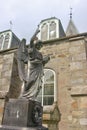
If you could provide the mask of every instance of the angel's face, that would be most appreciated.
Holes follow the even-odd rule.
[[[38,42],[35,46],[36,49],[40,50],[42,47],[42,43],[40,42]]]
[[[38,44],[34,47],[37,47],[35,48],[39,50],[43,47],[42,46]]]

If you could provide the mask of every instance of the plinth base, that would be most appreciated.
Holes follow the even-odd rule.
[[[2,125],[10,126],[25,127],[37,127],[42,125],[42,107],[39,102],[31,100],[23,99],[10,99],[8,103],[6,104],[5,109],[4,115],[2,123]]]
[[[0,127],[0,130],[48,130],[48,128],[43,127],[42,124],[42,116],[43,112],[41,104],[38,102],[33,100],[21,99],[10,99],[6,105],[5,108],[4,115],[3,119],[2,124]]]
[[[21,127],[9,126],[0,126],[0,130],[48,130],[48,128],[42,127],[44,126],[34,127]]]

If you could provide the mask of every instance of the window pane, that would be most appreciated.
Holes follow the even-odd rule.
[[[54,81],[54,77],[53,72],[48,70],[48,71],[45,72],[44,77],[44,82],[46,83],[50,83]]]
[[[48,31],[48,25],[47,24],[43,24],[43,26],[41,28],[41,40],[47,40],[47,39],[48,33],[47,35]]]
[[[9,34],[9,33],[5,36],[5,40],[9,40],[10,35]]]
[[[44,72],[43,83],[42,88],[39,93],[37,97],[37,100],[41,102],[43,106],[44,105],[52,105],[54,101],[54,75],[53,71],[49,69],[45,69]]]
[[[7,49],[8,47],[8,42],[4,42],[4,44],[3,49]]]
[[[51,22],[50,26],[49,27],[49,38],[51,39],[56,38],[56,23],[55,22]]]
[[[43,105],[52,105],[54,101],[54,98],[52,97],[44,97],[43,100]]]
[[[9,35],[8,33],[5,37],[5,39],[3,49],[7,49],[8,48],[9,40]]]
[[[45,85],[44,88],[44,95],[54,95],[54,88],[53,84],[48,84],[50,85]]]

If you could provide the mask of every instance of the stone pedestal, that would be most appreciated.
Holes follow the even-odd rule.
[[[8,103],[6,104],[5,109],[4,115],[2,123],[2,127],[1,125],[0,129],[5,130],[45,130],[47,129],[43,127],[42,124],[42,116],[43,112],[41,104],[38,102],[33,100],[21,99],[10,99]]]
[[[21,127],[9,126],[0,126],[0,130],[48,130],[48,128],[42,127],[44,126],[34,127]]]

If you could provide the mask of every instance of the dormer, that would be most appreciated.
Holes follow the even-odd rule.
[[[19,38],[10,30],[5,30],[7,31],[0,32],[0,51],[3,50],[9,49],[12,48],[17,47],[20,42]]]
[[[38,36],[40,40],[44,41],[53,39],[58,38],[65,36],[65,32],[64,31],[60,20],[54,17],[52,17],[41,21],[39,25],[38,24],[40,31],[40,32]]]

